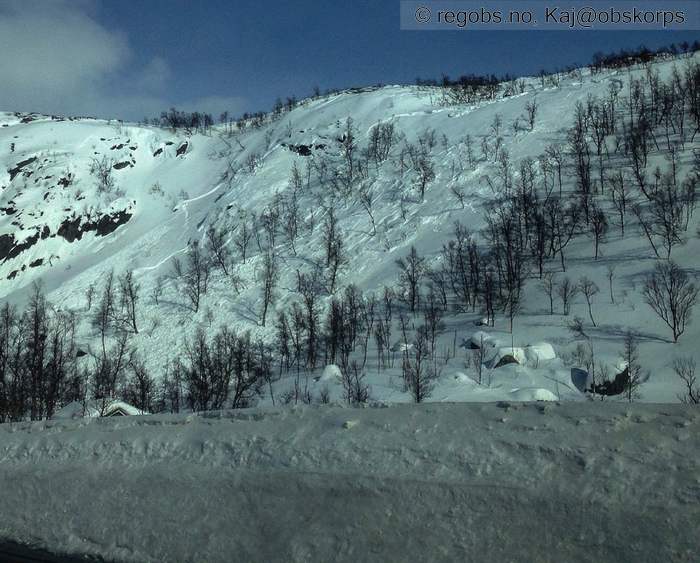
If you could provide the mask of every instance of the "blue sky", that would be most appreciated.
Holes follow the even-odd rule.
[[[134,1],[0,0],[0,109],[139,119],[145,115],[153,116],[170,106],[214,112],[228,110],[235,114],[269,108],[277,97],[308,95],[316,85],[322,89],[369,84],[413,82],[416,77],[439,77],[442,72],[455,76],[464,73],[525,74],[589,61],[593,53],[637,46],[642,43],[650,47],[700,39],[700,32],[486,31],[400,31],[398,0],[357,0],[270,2],[239,0],[158,0]]]

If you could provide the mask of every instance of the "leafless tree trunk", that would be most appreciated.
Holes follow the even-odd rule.
[[[599,255],[599,247],[601,242],[608,230],[608,221],[605,212],[600,208],[594,205],[591,211],[591,219],[590,228],[594,238],[594,246],[595,250],[594,255],[594,259],[597,260]]]
[[[543,289],[549,299],[550,305],[550,315],[553,315],[554,313],[553,305],[555,292],[557,291],[555,276],[553,272],[546,272],[543,276],[541,283]]]
[[[264,252],[262,274],[263,290],[263,306],[261,314],[261,326],[265,326],[268,309],[275,299],[275,289],[279,277],[279,273],[276,255],[272,251]]]
[[[358,404],[365,403],[369,400],[370,394],[370,388],[364,381],[365,373],[354,359],[347,370],[342,372],[343,380],[343,384],[346,400],[351,404]]]
[[[404,291],[404,296],[410,308],[411,312],[415,312],[420,302],[420,284],[426,271],[425,259],[419,256],[415,247],[411,246],[408,257],[399,259],[395,262],[399,268],[399,281]]]
[[[527,120],[530,132],[534,129],[536,117],[538,112],[539,107],[536,98],[531,101],[525,104],[525,108],[527,115]]]
[[[597,284],[585,276],[579,280],[578,288],[584,296],[586,300],[588,307],[589,317],[593,326],[595,327],[597,326],[594,320],[592,313],[592,305],[591,300],[593,296],[599,292]]]
[[[215,229],[214,227],[210,227],[207,231],[207,249],[216,264],[222,271],[228,277],[231,258],[224,231]]]
[[[625,335],[623,347],[622,358],[626,365],[627,379],[625,389],[628,401],[631,403],[636,396],[639,388],[644,378],[644,375],[638,357],[638,345],[636,339],[630,330]]]
[[[250,219],[245,212],[242,212],[238,225],[238,228],[234,237],[234,244],[240,255],[243,263],[245,264],[247,257],[248,247],[254,233],[255,225],[255,218],[254,214]]]
[[[184,284],[184,292],[188,299],[191,308],[195,313],[198,312],[202,295],[206,294],[208,286],[211,268],[211,262],[210,257],[203,253],[198,243],[194,242],[189,245],[187,256],[187,262],[184,268],[178,258],[173,259],[172,266],[175,277],[181,279]]]
[[[419,327],[416,332],[413,344],[413,350],[407,351],[404,357],[403,366],[404,378],[415,402],[419,403],[423,402],[432,394],[434,374],[430,365],[429,341],[425,327]]]
[[[138,334],[137,319],[137,304],[140,298],[139,294],[140,290],[140,285],[134,279],[133,270],[127,270],[119,279],[120,295],[121,305],[125,315],[125,323],[134,334]]]
[[[557,287],[557,294],[562,301],[564,315],[569,315],[570,313],[571,302],[578,292],[578,287],[570,282],[572,281],[566,276],[559,284]]]
[[[622,170],[613,173],[607,178],[610,185],[611,199],[619,217],[619,224],[622,236],[624,237],[625,229],[625,219],[628,208],[630,204],[630,190],[629,185]]]
[[[615,266],[610,264],[607,268],[607,277],[609,284],[609,289],[610,293],[611,305],[615,303],[613,287],[613,283],[615,271]]]

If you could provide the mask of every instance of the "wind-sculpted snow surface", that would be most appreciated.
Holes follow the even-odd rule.
[[[88,554],[112,561],[421,561],[654,563],[697,561],[700,550],[700,411],[681,405],[636,405],[589,403],[442,404],[355,409],[334,406],[232,411],[194,415],[132,417],[0,425],[0,540],[21,541],[59,553]]]

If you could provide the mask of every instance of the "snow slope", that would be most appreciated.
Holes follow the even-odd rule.
[[[368,132],[379,122],[392,122],[404,138],[372,179],[377,233],[373,235],[368,216],[357,202],[338,200],[338,215],[352,265],[340,280],[370,291],[396,283],[396,262],[413,245],[431,260],[436,258],[458,219],[474,231],[483,226],[482,205],[493,196],[481,178],[495,166],[481,160],[473,170],[465,167],[465,136],[471,135],[477,155],[480,139],[488,134],[495,115],[502,115],[504,144],[516,166],[523,157],[538,157],[549,143],[564,143],[575,104],[591,95],[606,97],[610,87],[627,83],[627,71],[611,71],[592,76],[586,72],[562,79],[560,86],[543,88],[536,79],[527,80],[526,93],[466,107],[437,105],[433,89],[391,86],[309,100],[271,124],[230,136],[220,129],[207,136],[176,134],[157,128],[83,119],[64,119],[33,115],[0,114],[0,252],[16,254],[0,260],[0,298],[21,303],[31,282],[41,278],[53,301],[62,309],[86,310],[85,292],[92,283],[100,283],[107,271],[133,268],[146,296],[160,276],[169,274],[171,257],[183,255],[189,241],[202,240],[208,226],[233,230],[241,213],[259,213],[276,195],[289,189],[289,173],[295,161],[303,174],[310,159],[290,149],[305,144],[313,155],[336,154],[346,118],[352,116],[361,147],[366,145]],[[692,324],[677,346],[670,343],[666,328],[641,300],[640,282],[655,262],[646,242],[635,234],[622,239],[613,227],[598,262],[592,260],[592,242],[581,236],[567,251],[571,279],[587,275],[602,288],[592,304],[598,327],[590,330],[599,360],[613,366],[618,363],[622,334],[631,326],[641,341],[641,359],[652,375],[640,390],[642,400],[675,402],[682,389],[669,367],[674,356],[696,352],[694,344],[700,337],[700,323]],[[569,317],[548,314],[548,302],[534,279],[525,288],[525,307],[517,319],[512,343],[507,320],[499,316],[492,332],[504,345],[523,348],[534,343],[552,344],[557,358],[491,370],[487,385],[477,385],[462,355],[445,363],[431,400],[494,400],[547,395],[576,401],[583,396],[572,382],[570,355],[576,345],[566,328],[573,315],[587,316],[587,307],[579,295]],[[229,283],[218,273],[196,316],[184,307],[182,295],[171,279],[158,306],[145,296],[138,317],[143,330],[132,340],[157,376],[195,328],[227,324],[270,339],[272,329],[258,326],[256,316],[260,308],[259,276],[262,259],[255,251],[251,259],[234,267],[246,288],[235,296]],[[319,202],[327,188],[314,177],[301,202],[304,217],[318,226],[300,237],[295,254],[283,243],[278,309],[294,300],[294,275],[322,256],[321,228],[324,211]],[[398,149],[431,127],[438,141],[432,151],[436,174],[422,202],[417,201],[413,177],[397,168]],[[374,398],[395,401],[411,400],[399,382],[399,371],[376,372],[370,359],[367,371]],[[449,316],[438,348],[443,349],[472,336],[478,315]],[[107,157],[115,163],[116,190],[99,195],[89,170],[92,161]],[[525,113],[525,105],[536,98],[540,108],[534,131],[514,131],[509,125]],[[697,273],[700,246],[696,237],[673,252],[677,260]],[[616,304],[608,303],[605,267],[616,264]],[[467,198],[462,210],[448,188],[461,185]],[[697,144],[688,143],[681,159],[681,171],[687,168]],[[663,78],[681,60],[655,63]],[[108,225],[128,219],[109,234],[101,235],[95,224]],[[79,331],[86,346],[95,338],[86,322]],[[79,240],[71,240],[70,223],[84,229]],[[310,382],[315,395],[326,382]],[[331,385],[331,396],[340,397],[341,388]],[[281,393],[288,382],[279,382]]]
[[[424,561],[645,563],[697,561],[700,550],[700,411],[682,405],[636,405],[588,403],[401,405],[360,409],[336,406],[251,409],[207,414],[68,420],[0,425],[0,540],[12,539],[61,553],[99,555],[110,561]]]

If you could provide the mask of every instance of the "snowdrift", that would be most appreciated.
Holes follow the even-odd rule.
[[[645,563],[697,561],[700,541],[695,531],[700,520],[700,411],[681,405],[631,405],[593,402],[524,404],[511,401],[494,404],[432,404],[353,409],[336,406],[232,411],[195,415],[101,418],[0,425],[0,543],[10,539],[65,554],[98,556],[119,562],[252,561],[428,561]]]

